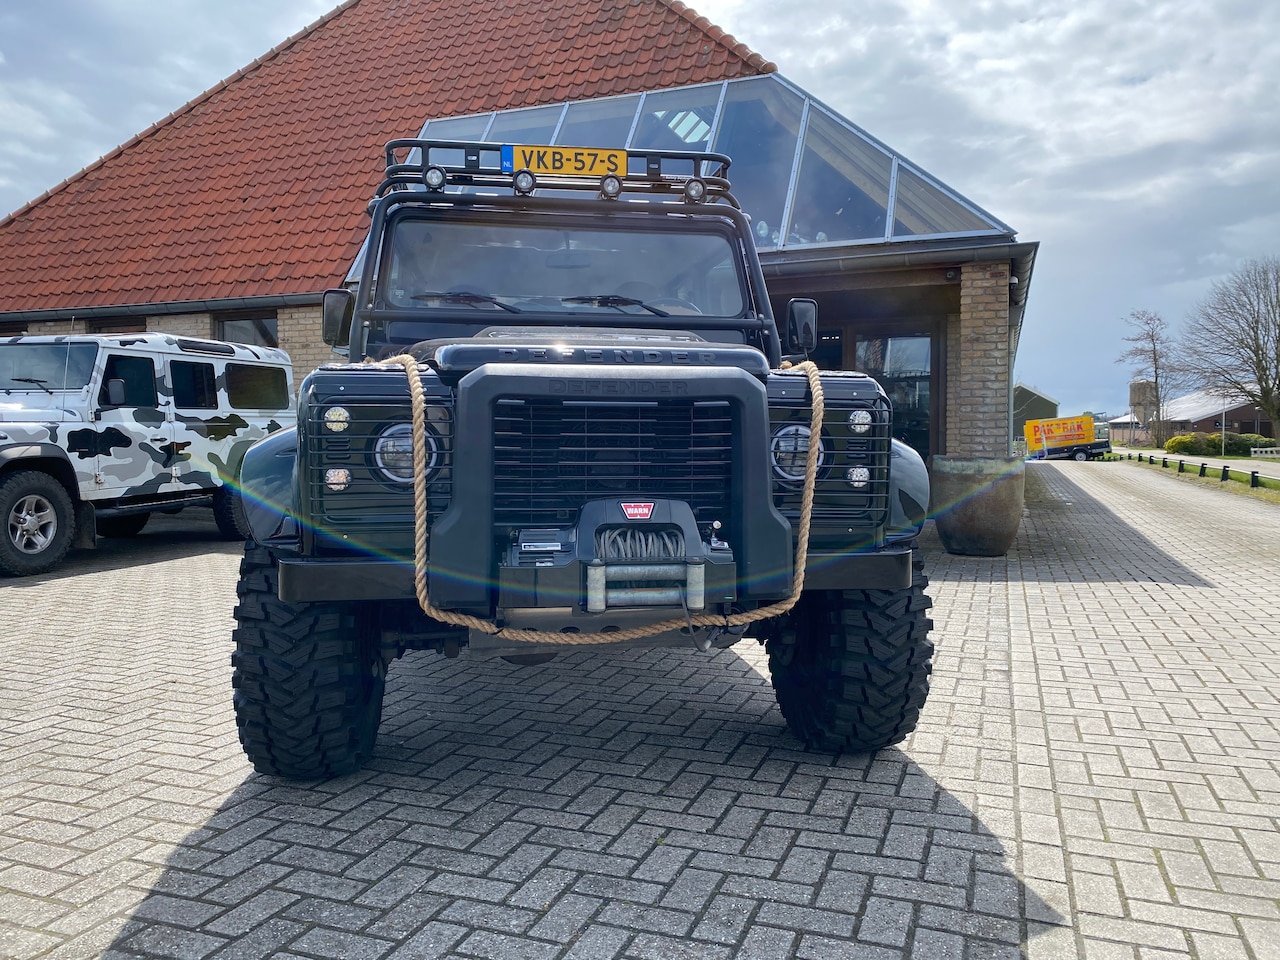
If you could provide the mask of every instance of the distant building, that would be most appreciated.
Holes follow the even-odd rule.
[[[1257,434],[1275,438],[1274,424],[1263,416],[1262,411],[1240,395],[1225,395],[1212,390],[1202,390],[1170,401],[1165,406],[1163,419],[1170,423],[1174,434],[1201,432],[1210,433],[1223,431],[1240,434]]]
[[[1012,415],[1013,431],[1015,439],[1023,436],[1025,423],[1030,420],[1045,419],[1053,419],[1059,416],[1059,402],[1029,386],[1018,382],[1014,387]]]

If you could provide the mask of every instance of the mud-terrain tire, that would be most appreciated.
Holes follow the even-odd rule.
[[[365,618],[354,605],[282,602],[277,597],[277,561],[269,550],[249,541],[241,565],[233,638],[237,647],[232,655],[234,712],[243,749],[258,772],[295,779],[324,779],[355,772],[371,757],[381,717],[386,670]]]
[[[927,583],[919,558],[913,558],[913,583],[909,589],[891,590],[806,591],[791,612],[776,623],[766,643],[776,699],[791,731],[810,748],[830,752],[870,752],[903,740],[915,727],[928,693],[933,647],[929,634],[933,622],[925,615],[932,601],[923,591]]]
[[[223,484],[215,489],[212,508],[216,525],[222,537],[228,541],[247,540],[251,534],[243,504],[242,496],[238,490],[229,484]]]
[[[128,538],[137,536],[146,525],[150,518],[150,513],[138,513],[119,516],[112,516],[98,517],[95,521],[97,535],[106,538]]]
[[[33,575],[47,571],[62,561],[70,547],[75,533],[75,515],[70,495],[57,479],[41,471],[24,470],[10,474],[0,482],[0,571],[15,576]]]

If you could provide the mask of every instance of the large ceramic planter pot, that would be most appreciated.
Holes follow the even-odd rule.
[[[934,457],[931,469],[931,508],[941,542],[948,553],[973,556],[1003,556],[1012,545],[1020,523],[1024,500],[1024,461],[1020,459],[971,459]]]

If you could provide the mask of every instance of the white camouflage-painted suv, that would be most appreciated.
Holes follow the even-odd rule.
[[[243,539],[248,533],[236,480],[244,453],[256,440],[295,422],[292,369],[288,355],[281,349],[160,334],[25,336],[0,339],[0,566],[0,572],[16,576],[40,573],[58,564],[71,546],[93,547],[96,536],[135,536],[153,511],[172,512],[193,505],[212,506],[219,531],[229,539]]]

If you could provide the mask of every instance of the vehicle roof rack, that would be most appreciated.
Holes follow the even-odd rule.
[[[670,196],[692,203],[713,203],[722,199],[740,210],[726,175],[731,161],[727,155],[712,152],[660,150],[615,150],[606,148],[538,145],[518,146],[497,143],[445,140],[395,139],[386,144],[386,172],[374,198],[399,190],[424,190],[441,194],[447,188],[493,187],[510,190],[519,195],[530,195],[535,189],[591,191],[604,199],[617,199],[620,194]],[[557,157],[568,169],[548,170]],[[612,177],[617,185],[604,183]]]

